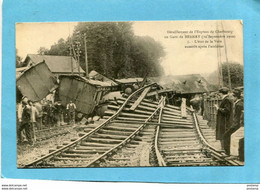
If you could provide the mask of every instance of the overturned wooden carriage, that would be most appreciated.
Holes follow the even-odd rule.
[[[30,100],[35,101],[39,101],[45,98],[48,94],[53,93],[56,89],[55,96],[55,100],[61,100],[62,105],[65,106],[71,101],[75,103],[77,107],[77,111],[83,114],[91,114],[97,105],[101,103],[103,96],[112,91],[117,91],[118,87],[117,83],[107,82],[95,80],[85,78],[78,75],[60,75],[58,79],[51,71],[45,61],[39,63],[26,68],[20,72],[21,69],[17,70],[16,80],[17,94],[17,103],[21,100],[24,95]]]
[[[44,61],[27,68],[26,68],[20,72],[21,68],[16,74],[16,79],[17,95],[17,99],[18,103],[20,101],[22,96],[26,96],[29,100],[36,101],[42,100],[44,98],[58,87],[58,84],[56,78],[52,72],[50,70],[45,62],[46,61]]]
[[[92,113],[95,107],[99,104],[100,104],[103,96],[112,91],[114,91],[118,90],[118,85],[115,85],[108,82],[104,82],[95,80],[87,79],[83,77],[76,75],[69,76],[67,75],[61,75],[59,78],[59,86],[57,90],[57,93],[62,105],[66,106],[65,105],[72,101],[76,104],[77,110],[78,111],[84,114],[88,114]]]

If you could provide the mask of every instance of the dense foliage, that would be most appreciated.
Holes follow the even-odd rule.
[[[87,54],[89,67],[89,71],[95,70],[109,77],[117,78],[132,77],[143,77],[148,72],[150,76],[157,76],[163,73],[163,70],[160,65],[160,60],[164,55],[164,51],[162,46],[152,38],[147,36],[143,37],[135,36],[133,31],[131,22],[97,22],[93,23],[89,22],[87,23],[79,23],[75,28],[72,36],[66,40],[61,39],[48,50],[45,48],[41,47],[38,52],[39,54],[52,55],[70,55],[69,46],[70,48],[72,43],[74,46],[74,51],[72,51],[72,55],[77,58],[77,47],[80,47],[80,54],[79,58],[81,67],[85,70],[85,59],[84,38],[84,34],[86,35],[87,49]],[[79,42],[79,46],[75,46],[76,42]]]
[[[232,87],[233,88],[241,86],[243,86],[243,65],[242,65],[238,63],[229,63],[230,73],[230,75]],[[229,64],[225,63],[221,65],[223,66],[222,67],[223,79],[224,86],[229,86],[228,83],[228,65]]]

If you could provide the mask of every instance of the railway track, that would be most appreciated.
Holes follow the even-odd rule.
[[[158,126],[155,138],[155,149],[157,160],[158,166],[213,166],[240,165],[235,161],[227,159],[227,155],[222,151],[217,149],[209,144],[207,140],[213,141],[214,131],[207,126],[202,118],[198,119],[198,117],[193,109],[187,109],[186,111],[190,112],[184,122],[182,119],[183,124],[185,123],[185,125],[181,125],[172,120],[172,127],[162,126]],[[164,114],[163,108],[160,113],[160,121],[168,121],[168,116]]]
[[[57,150],[51,150],[51,153],[40,158],[24,166],[26,168],[33,168],[38,167],[42,168],[47,167],[91,167],[99,165],[103,159],[104,160],[110,156],[120,149],[132,140],[135,136],[139,134],[149,121],[156,117],[159,108],[156,106],[143,116],[138,117],[138,121],[143,122],[143,124],[139,124],[125,123],[126,124],[112,122],[121,119],[125,117],[125,112],[124,111],[129,109],[128,107],[132,105],[131,101],[136,95],[154,84],[150,84],[138,90],[132,94],[126,99],[115,113],[114,113],[102,123],[91,130],[85,134],[81,134],[80,133],[81,137],[77,139],[71,139],[74,141],[69,143],[64,143],[63,146],[59,146]]]
[[[205,138],[207,134],[201,129],[200,124],[205,125],[201,118],[198,118],[192,109],[186,108],[187,114],[184,119],[182,114],[183,110],[178,107],[169,105],[164,105],[164,99],[162,98],[160,103],[154,102],[145,99],[141,99],[138,103],[138,95],[155,84],[151,84],[144,87],[131,94],[127,99],[121,99],[117,100],[107,107],[110,109],[106,112],[107,116],[96,124],[90,125],[91,129],[86,128],[85,134],[81,133],[79,139],[72,139],[72,142],[67,142],[53,150],[48,154],[24,166],[26,168],[64,167],[105,167],[140,166],[197,166],[220,165],[239,165],[234,161],[226,160],[226,155],[222,152],[217,150],[209,144]]]

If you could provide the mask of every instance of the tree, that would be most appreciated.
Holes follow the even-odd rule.
[[[141,76],[143,76],[148,72],[149,72],[149,76],[156,76],[161,75],[163,74],[163,70],[160,64],[160,59],[166,55],[162,46],[159,42],[157,42],[152,38],[148,36],[144,36],[146,37],[135,37],[135,44],[131,52],[132,52],[132,56],[134,63],[135,72],[140,73]]]
[[[100,73],[112,78],[135,77],[143,77],[149,71],[149,76],[155,76],[162,73],[162,69],[160,65],[160,60],[164,55],[164,51],[161,45],[153,39],[149,37],[138,37],[134,35],[131,22],[80,22],[74,29],[73,35],[66,40],[61,39],[50,48],[45,54],[52,55],[69,55],[69,48],[73,47],[74,51],[72,51],[74,58],[76,58],[75,52],[78,52],[75,50],[78,46],[80,49],[80,65],[85,71],[85,61],[84,38],[86,38],[88,63],[89,70],[95,70]],[[80,45],[76,46],[76,41]]]
[[[49,55],[56,55],[65,56],[69,56],[70,52],[69,51],[69,42],[67,39],[66,41],[62,38],[58,40],[58,43],[55,43],[55,44],[51,46],[50,50],[47,52],[45,52]]]
[[[235,87],[243,86],[243,65],[239,64],[240,63],[236,63],[230,62],[232,63],[229,63],[230,72],[231,82],[232,88],[237,88]],[[227,86],[228,88],[228,65],[227,63],[223,63],[222,66],[223,80],[224,86]]]
[[[38,54],[43,55],[48,54],[49,49],[48,51],[48,49],[44,47],[40,47],[38,51],[37,52]]]

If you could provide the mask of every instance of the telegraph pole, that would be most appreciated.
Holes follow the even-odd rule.
[[[85,54],[85,58],[86,72],[86,78],[88,78],[88,64],[87,55],[87,51],[86,38],[86,33],[84,33],[84,40]]]
[[[72,51],[72,47],[69,47],[71,60],[71,66],[72,76],[73,74],[73,64]]]
[[[223,87],[223,80],[222,67],[221,52],[221,50],[218,46],[220,44],[218,40],[217,44],[217,51],[218,65],[218,75],[219,89],[222,87]],[[216,27],[218,31],[218,22],[216,26]]]
[[[224,40],[225,50],[226,58],[228,73],[228,80],[229,88],[230,92],[232,89],[231,80],[230,73],[230,69],[228,59],[227,53],[226,40],[224,36]],[[222,29],[224,30],[222,21],[221,20]]]
[[[76,41],[75,44],[76,42],[76,54],[78,66],[78,73],[80,76],[80,65],[79,62],[80,64],[80,59],[79,59],[81,51],[80,50],[80,46],[81,46],[80,42]]]

